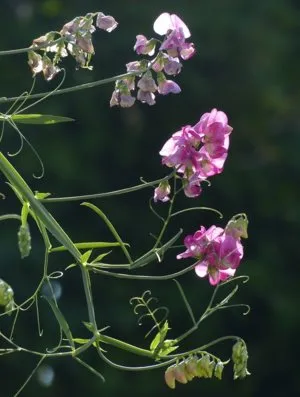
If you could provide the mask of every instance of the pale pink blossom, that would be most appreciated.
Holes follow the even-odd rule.
[[[163,35],[167,34],[170,30],[177,30],[181,29],[185,38],[189,38],[191,35],[189,30],[185,23],[176,15],[165,12],[160,15],[155,21],[153,27],[154,31],[159,35]]]

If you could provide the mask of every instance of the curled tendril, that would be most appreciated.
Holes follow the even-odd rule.
[[[151,296],[151,290],[146,290],[141,297],[134,297],[129,300],[130,304],[135,306],[133,310],[135,314],[139,316],[138,321],[138,325],[142,325],[144,319],[149,317],[154,323],[153,327],[149,330],[145,336],[146,338],[156,329],[161,330],[162,325],[166,320],[169,314],[169,310],[166,306],[161,306],[154,309],[150,307],[154,302],[158,303],[158,298]],[[158,318],[158,312],[160,317],[162,313],[162,318]]]
[[[48,275],[48,279],[52,279],[53,280],[58,279],[62,277],[63,277],[63,272],[61,271],[55,271],[53,272]]]

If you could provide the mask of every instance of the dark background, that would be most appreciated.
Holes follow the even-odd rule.
[[[45,362],[54,369],[55,377],[51,386],[44,388],[35,374],[22,395],[26,396],[115,395],[150,396],[161,394],[174,396],[195,394],[242,396],[300,396],[298,352],[299,348],[299,270],[298,249],[300,208],[299,204],[300,138],[299,129],[300,6],[297,0],[236,0],[184,1],[153,0],[149,2],[132,0],[116,1],[2,0],[0,18],[1,28],[0,49],[25,48],[33,39],[50,30],[59,29],[67,21],[91,11],[102,11],[115,17],[120,25],[114,33],[98,32],[94,35],[95,54],[93,71],[76,71],[73,60],[67,61],[68,71],[65,85],[69,86],[112,76],[124,72],[126,63],[137,58],[132,49],[137,33],[153,36],[152,23],[160,13],[166,11],[180,15],[190,28],[198,54],[184,64],[183,72],[176,79],[183,89],[180,95],[157,98],[157,105],[150,107],[138,103],[131,109],[108,108],[113,84],[53,98],[35,107],[33,112],[63,115],[75,118],[76,122],[66,125],[33,127],[24,125],[21,130],[38,151],[45,165],[45,177],[39,181],[31,176],[39,173],[39,165],[28,146],[12,160],[33,189],[59,196],[102,192],[137,184],[140,176],[150,180],[163,176],[167,170],[162,168],[158,152],[168,136],[186,124],[195,124],[203,113],[215,107],[226,112],[234,129],[231,139],[230,153],[223,174],[212,179],[212,187],[206,187],[200,198],[187,204],[215,207],[223,212],[225,221],[235,213],[246,212],[250,218],[249,237],[245,244],[245,258],[238,273],[250,275],[250,282],[241,289],[234,301],[251,304],[249,316],[243,317],[239,310],[221,313],[203,323],[201,329],[192,336],[186,347],[199,346],[209,340],[227,334],[239,334],[247,341],[250,355],[249,366],[252,375],[243,381],[233,381],[230,367],[226,368],[223,381],[196,379],[171,391],[164,383],[162,370],[136,373],[121,372],[107,367],[92,350],[83,357],[107,377],[105,384],[69,358]],[[145,346],[144,335],[147,329],[139,326],[127,300],[149,288],[162,304],[169,306],[171,327],[182,332],[189,326],[189,319],[173,282],[158,283],[134,282],[95,277],[93,281],[99,326],[111,325],[111,335]],[[150,247],[152,242],[149,232],[157,232],[159,224],[147,208],[151,189],[138,194],[94,201],[110,218],[124,239],[133,246],[133,254],[137,255]],[[30,258],[20,261],[16,243],[16,223],[12,221],[1,224],[0,275],[13,287],[17,301],[21,302],[33,293],[42,273],[43,249],[38,233],[33,229],[33,249]],[[105,240],[111,238],[103,223],[87,209],[75,204],[47,205],[74,240]],[[87,319],[79,273],[74,270],[66,273],[61,283],[62,290],[61,307],[78,337],[86,333],[80,322]],[[30,88],[32,81],[25,54],[1,57],[1,96],[15,96]],[[1,396],[11,396],[25,380],[37,362],[32,356],[1,356]],[[211,287],[192,272],[180,279],[197,314],[201,312],[209,299]],[[39,341],[35,313],[22,314],[14,339],[31,348],[38,348]],[[40,342],[51,347],[57,343],[58,328],[46,302],[40,304],[43,335]],[[215,215],[200,212],[189,214],[174,225],[174,232],[182,225],[186,234],[195,230],[201,223],[207,225],[219,222]],[[7,195],[7,200],[1,202],[1,214],[20,211],[19,204],[1,177],[0,191]],[[111,357],[120,363],[134,365],[149,363],[108,347]],[[3,152],[18,150],[18,140],[14,131],[7,127],[2,145]],[[166,273],[178,268],[170,255],[161,269],[156,265],[149,266],[149,273]],[[51,270],[63,270],[71,261],[70,256],[59,254],[51,262]],[[230,344],[223,344],[213,351],[225,358],[230,354]],[[43,91],[55,87],[55,82],[45,83],[39,77],[36,91]],[[8,107],[1,104],[1,111],[6,112]],[[185,205],[183,198],[179,205]]]

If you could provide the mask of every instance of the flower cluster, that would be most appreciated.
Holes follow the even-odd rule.
[[[131,92],[137,88],[137,99],[143,103],[150,105],[155,105],[155,93],[166,95],[170,93],[178,93],[182,91],[176,82],[167,78],[166,75],[174,76],[181,72],[182,65],[179,59],[186,60],[192,57],[195,52],[194,44],[186,42],[186,39],[190,37],[190,31],[183,21],[175,14],[163,13],[158,17],[154,23],[153,28],[156,33],[165,37],[162,42],[152,37],[149,41],[145,36],[140,34],[136,36],[136,41],[134,49],[138,55],[146,55],[153,58],[131,62],[126,65],[127,72],[132,74],[127,77],[116,81],[114,90],[110,102],[110,106],[114,106],[129,107],[133,105],[136,99]],[[155,55],[156,47],[158,47],[158,51]],[[135,78],[139,78],[136,85]],[[157,75],[155,81],[153,74]]]
[[[103,30],[110,32],[116,28],[118,24],[112,16],[107,16],[100,12],[96,13],[90,13],[84,16],[77,17],[64,25],[60,32],[50,32],[34,40],[31,46],[33,50],[28,52],[28,63],[32,71],[34,76],[43,71],[44,78],[48,81],[52,79],[60,70],[58,65],[61,60],[69,54],[74,57],[79,67],[91,69],[89,63],[94,52],[94,48],[92,42],[92,34],[96,29],[92,22],[96,16],[96,27]],[[42,55],[37,52],[37,50],[42,51]],[[53,54],[49,57],[47,53]]]
[[[248,220],[245,214],[239,214],[232,218],[224,229],[220,227],[212,226],[207,229],[203,226],[192,235],[187,235],[184,240],[186,251],[176,256],[178,260],[191,257],[197,259],[195,270],[196,274],[200,277],[204,277],[208,275],[209,281],[211,285],[215,285],[234,275],[238,267],[243,256],[243,247],[241,243],[241,237],[247,238],[247,232]]]
[[[200,195],[201,191],[201,182],[214,175],[221,173],[228,153],[229,143],[229,136],[232,130],[228,123],[228,118],[224,112],[214,109],[209,113],[203,114],[198,123],[194,126],[186,125],[179,131],[174,133],[170,139],[166,142],[159,153],[162,157],[162,163],[170,167],[175,168],[182,180],[184,190],[186,197],[196,197]],[[162,201],[166,201],[164,195]],[[160,191],[163,187],[159,186]]]
[[[170,388],[175,389],[176,381],[180,383],[185,384],[195,378],[212,378],[213,374],[217,379],[221,379],[224,366],[223,362],[219,360],[211,359],[211,356],[206,353],[199,358],[195,355],[192,356],[185,360],[171,366],[166,369],[165,374],[165,382]]]

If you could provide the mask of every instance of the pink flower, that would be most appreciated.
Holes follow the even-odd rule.
[[[246,218],[237,214],[227,225],[225,230],[219,227],[213,226],[206,230],[203,226],[192,235],[187,235],[184,240],[184,244],[187,248],[185,252],[177,255],[177,259],[179,259],[191,257],[197,259],[195,270],[196,274],[201,278],[208,276],[211,285],[215,285],[234,275],[236,270],[240,264],[240,262],[243,257],[243,247],[240,240],[239,233],[241,229],[241,225],[243,222],[243,234],[247,236],[247,231]],[[235,232],[234,225],[238,226]]]
[[[234,276],[236,270],[234,269],[229,268],[225,270],[219,269],[215,267],[210,266],[204,261],[203,261],[195,267],[195,271],[198,276],[202,278],[208,275],[209,281],[211,285],[217,285],[219,282],[224,281],[230,277]]]
[[[180,57],[185,60],[190,58],[194,53],[195,51],[193,43],[186,43],[185,39],[190,37],[191,35],[189,30],[185,23],[175,14],[163,13],[156,20],[153,25],[154,31],[160,35],[166,35],[165,39],[161,45],[160,50],[166,50],[169,56],[174,57],[182,56]]]
[[[205,254],[210,243],[224,232],[224,229],[217,227],[214,225],[207,229],[202,225],[199,230],[193,235],[187,235],[184,240],[184,245],[186,246],[187,250],[181,254],[177,255],[177,259],[192,257],[199,259]]]

